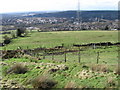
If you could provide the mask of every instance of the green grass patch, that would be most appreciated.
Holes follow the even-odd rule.
[[[5,48],[10,49],[17,49],[18,46],[20,46],[25,49],[28,47],[31,48],[46,47],[48,48],[57,46],[58,45],[62,45],[60,44],[64,43],[66,47],[67,46],[74,44],[92,43],[95,42],[118,42],[118,31],[63,31],[59,32],[35,32],[30,35],[28,36],[30,37],[22,37],[11,40],[13,41]]]

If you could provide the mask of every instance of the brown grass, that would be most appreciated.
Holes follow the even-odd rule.
[[[107,65],[101,64],[97,64],[91,67],[92,71],[99,72],[109,72],[109,69]]]
[[[54,87],[57,83],[57,82],[51,79],[47,76],[45,75],[46,76],[41,75],[43,76],[39,76],[33,80],[32,85],[34,88],[43,89],[45,88],[49,89]]]
[[[77,88],[77,87],[74,82],[70,81],[72,82],[68,82],[65,86],[65,89],[68,90],[72,90],[76,88]]]
[[[25,65],[24,65],[20,63],[17,63],[13,65],[7,72],[7,73],[11,73],[22,74],[26,73],[28,70]]]

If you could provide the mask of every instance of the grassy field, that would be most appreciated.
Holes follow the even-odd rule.
[[[118,80],[119,81],[120,80],[119,73],[117,73],[118,63],[118,46],[103,46],[100,48],[95,48],[97,49],[89,48],[85,49],[85,50],[80,52],[81,57],[81,61],[79,64],[78,59],[78,52],[71,53],[67,53],[66,56],[67,62],[64,61],[65,57],[63,53],[63,55],[54,55],[54,60],[52,60],[52,55],[46,55],[45,59],[43,59],[43,56],[37,56],[42,59],[41,60],[37,60],[31,56],[27,56],[23,55],[23,56],[19,58],[3,59],[0,63],[2,67],[0,71],[1,73],[2,71],[2,78],[0,82],[2,82],[1,87],[6,87],[15,88],[19,87],[30,88],[34,88],[33,83],[35,84],[33,81],[39,76],[41,82],[37,82],[38,86],[43,81],[41,80],[46,80],[40,75],[44,75],[44,76],[57,82],[57,84],[53,87],[51,88],[66,88],[64,87],[71,88],[69,87],[76,88],[115,88],[119,86]],[[30,48],[45,47],[49,48],[50,47],[54,47],[63,43],[64,43],[66,47],[70,46],[74,43],[75,44],[79,44],[97,42],[118,42],[118,32],[116,31],[64,31],[60,32],[34,32],[28,35],[28,37],[20,37],[12,40],[10,44],[5,47],[8,49],[15,49],[19,46],[20,46],[25,49],[28,47]],[[13,71],[19,71],[21,67],[24,72],[24,69],[22,65],[26,66],[28,72],[24,73],[20,73],[20,74]],[[99,63],[97,64],[97,51],[102,52],[99,56]],[[22,64],[17,70],[17,66],[13,68],[12,67],[16,65],[17,63],[21,63]],[[11,69],[11,73],[7,73],[9,69]],[[59,69],[57,68],[61,66]],[[64,67],[66,66],[67,68]]]
[[[12,42],[8,45],[5,47],[8,49],[15,49],[19,46],[20,46],[25,49],[26,47],[27,49],[27,46],[30,48],[45,47],[50,48],[50,47],[54,47],[58,45],[61,45],[63,42],[65,45],[66,46],[74,44],[92,43],[93,42],[118,42],[118,31],[62,31],[60,32],[35,32],[33,33],[28,35],[28,37],[20,37],[12,40]]]
[[[50,78],[50,76],[53,80],[57,81],[57,85],[53,88],[63,88],[70,82],[74,82],[77,87],[80,88],[115,88],[117,87],[119,78],[118,75],[114,74],[114,73],[116,69],[118,64],[113,64],[113,61],[111,66],[111,64],[95,64],[94,62],[94,66],[93,65],[93,63],[83,63],[69,62],[65,62],[67,63],[62,62],[62,63],[57,61],[44,59],[44,60],[37,61],[32,59],[32,62],[30,59],[20,58],[13,58],[11,59],[3,61],[5,62],[3,63],[7,65],[4,65],[2,69],[3,77],[2,82],[7,81],[6,84],[7,85],[13,87],[14,86],[16,88],[17,86],[21,85],[21,87],[29,88],[33,88],[32,84],[32,80],[34,80],[37,76],[44,75]],[[15,65],[15,63],[21,63],[27,67],[28,69],[28,71],[24,74],[15,74],[17,73],[6,74],[6,71],[10,69],[11,67]],[[53,69],[55,65],[62,65],[60,64],[65,65],[70,69],[66,70],[59,70],[55,72],[49,72],[50,69]],[[95,66],[96,65],[101,65],[101,67],[94,67],[96,68],[101,69],[99,68],[104,68],[103,71],[98,72],[96,71],[92,71],[92,69],[90,69]],[[11,86],[11,82],[15,82],[18,84],[12,86]],[[109,70],[108,73],[104,72],[104,70]],[[82,71],[83,72],[86,71],[85,74],[82,75]],[[54,66],[49,66],[50,64],[54,64]],[[108,80],[110,79],[112,79],[110,83]],[[73,88],[75,88],[74,85]],[[13,63],[14,61],[14,65]],[[89,75],[86,75],[87,74]]]

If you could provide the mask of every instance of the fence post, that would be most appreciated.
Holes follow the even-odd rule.
[[[32,53],[33,53],[31,48],[30,52],[32,57]]]
[[[94,42],[93,49],[96,49],[96,46]]]
[[[44,60],[45,58],[46,50],[44,50],[43,57]]]
[[[52,50],[52,60],[54,60],[54,52]]]
[[[81,59],[80,54],[80,46],[79,48],[78,59],[79,64]]]
[[[99,53],[101,52],[97,52],[97,65],[99,62],[99,58],[100,60]]]
[[[64,55],[65,59],[64,60],[66,63],[66,50],[65,48]]]

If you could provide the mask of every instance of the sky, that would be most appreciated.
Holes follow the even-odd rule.
[[[78,0],[1,0],[0,5],[0,13],[16,12],[32,11],[60,11],[73,10],[77,10],[78,3],[77,5]],[[80,9],[83,10],[118,10],[118,4],[119,0],[79,0],[80,2]]]

